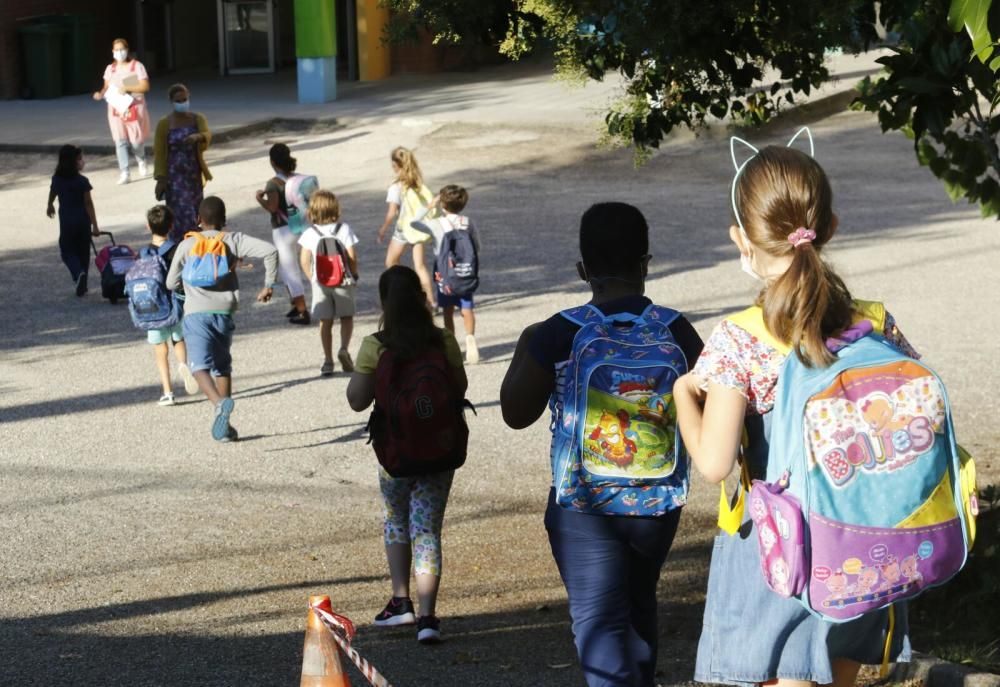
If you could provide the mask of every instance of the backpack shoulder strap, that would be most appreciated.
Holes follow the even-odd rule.
[[[561,311],[560,316],[581,327],[594,322],[604,321],[605,315],[597,308],[589,303],[584,305]]]
[[[666,326],[668,326],[681,316],[679,311],[664,307],[651,303],[642,313],[640,317],[646,320],[654,320]]]
[[[869,320],[872,324],[874,330],[879,336],[883,335],[885,329],[886,315],[885,307],[883,303],[875,301],[867,301],[855,299],[853,302],[854,306],[854,312],[853,323],[857,323],[861,320]]]
[[[175,242],[171,240],[166,240],[158,249],[157,254],[162,257],[168,252],[175,246]]]
[[[729,321],[786,356],[792,350],[790,345],[777,339],[767,328],[764,322],[762,307],[752,306],[725,319]]]

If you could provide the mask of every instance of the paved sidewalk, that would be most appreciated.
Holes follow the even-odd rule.
[[[166,88],[177,80],[190,86],[193,108],[206,115],[214,133],[222,140],[258,131],[275,120],[296,120],[310,124],[344,124],[398,121],[407,126],[444,122],[527,124],[559,121],[568,124],[599,123],[609,102],[619,91],[620,80],[613,74],[603,83],[589,81],[583,86],[554,81],[551,61],[532,59],[521,62],[481,68],[475,71],[396,76],[380,82],[341,82],[338,100],[327,104],[305,105],[297,103],[295,70],[283,70],[275,74],[222,77],[208,70],[166,76],[153,80],[149,104],[154,122],[166,112]],[[94,102],[88,94],[48,100],[0,101],[0,152],[48,152],[69,141],[93,153],[114,154],[102,103]],[[882,53],[872,52],[860,56],[834,55],[829,58],[833,79],[802,101],[812,104],[851,90],[859,78],[879,71],[875,60]]]

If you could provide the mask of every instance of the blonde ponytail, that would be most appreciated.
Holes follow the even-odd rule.
[[[825,174],[813,158],[795,149],[770,146],[763,149],[748,162],[737,180],[736,203],[745,233],[753,247],[774,257],[791,256],[791,264],[783,274],[767,286],[757,299],[757,304],[762,307],[766,326],[775,337],[791,345],[798,358],[808,366],[826,367],[836,359],[826,348],[826,339],[848,327],[852,319],[853,303],[846,285],[821,256],[821,250],[837,228],[832,209],[832,192]],[[808,231],[809,239],[801,240],[802,231]]]
[[[402,183],[405,188],[419,190],[423,185],[423,181],[421,171],[412,151],[404,147],[396,147],[391,154],[391,161],[396,164],[399,170],[397,180]]]

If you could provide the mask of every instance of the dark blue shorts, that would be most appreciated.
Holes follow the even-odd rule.
[[[444,294],[439,290],[437,293],[437,303],[441,308],[450,307],[458,307],[462,309],[474,309],[473,294],[467,294],[463,295],[455,294]]]

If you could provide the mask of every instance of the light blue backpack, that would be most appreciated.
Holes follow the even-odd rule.
[[[976,502],[972,460],[963,460],[955,440],[950,406],[944,385],[929,367],[904,355],[883,338],[872,333],[874,321],[880,332],[884,327],[884,311],[879,304],[857,302],[868,315],[827,345],[839,358],[829,367],[807,367],[790,351],[780,373],[772,415],[766,481],[754,480],[747,499],[758,541],[762,571],[769,587],[781,596],[797,598],[812,613],[830,621],[844,622],[911,597],[949,580],[962,568],[973,539]],[[773,340],[763,325],[759,307],[733,317],[748,331],[786,352],[789,347]]]
[[[640,315],[621,313],[606,316],[591,304],[560,312],[563,317],[581,327],[573,341],[571,357],[565,371],[565,389],[550,400],[554,420],[553,443],[557,503],[565,508],[581,512],[621,516],[657,516],[686,504],[690,468],[677,434],[675,405],[672,394],[674,381],[688,370],[686,359],[668,326],[680,315],[676,311],[651,305]]]

